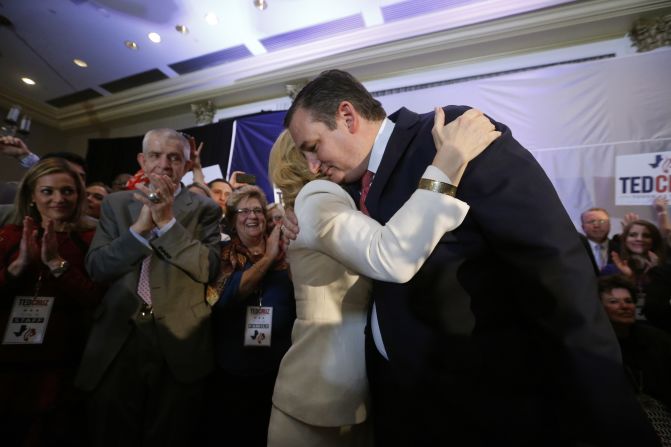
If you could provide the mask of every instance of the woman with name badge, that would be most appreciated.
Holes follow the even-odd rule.
[[[0,433],[2,445],[42,445],[46,441],[51,445],[77,445],[85,431],[81,424],[83,407],[72,384],[89,331],[92,313],[101,296],[101,291],[90,279],[84,268],[84,259],[94,234],[93,224],[85,216],[86,193],[80,178],[64,159],[51,158],[40,161],[27,172],[21,182],[16,196],[13,223],[0,228],[0,320],[2,340],[0,347]]]
[[[209,425],[211,445],[229,441],[232,445],[265,446],[273,389],[280,362],[291,343],[291,327],[296,316],[293,289],[284,255],[280,249],[280,224],[267,234],[266,196],[257,186],[247,185],[235,190],[228,199],[226,215],[232,217],[233,239],[222,247],[221,273],[208,294],[208,300],[213,304],[213,323],[217,369],[213,378],[210,394],[212,402],[207,412],[214,422]]]

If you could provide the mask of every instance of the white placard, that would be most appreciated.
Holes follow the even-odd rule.
[[[671,200],[671,151],[628,155],[621,155],[616,157],[615,182],[615,205],[651,205],[657,196],[664,195]]]
[[[224,178],[224,177],[218,164],[202,168],[204,177],[206,183],[219,178]],[[193,174],[190,170],[182,177],[181,181],[186,185],[193,183]]]
[[[43,342],[49,319],[55,298],[53,297],[41,297],[17,296],[14,301],[7,325],[2,344],[40,344]]]

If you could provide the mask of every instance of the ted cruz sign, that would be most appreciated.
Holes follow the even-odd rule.
[[[641,154],[616,156],[615,199],[615,205],[651,205],[655,197],[664,195],[671,200],[671,151]]]

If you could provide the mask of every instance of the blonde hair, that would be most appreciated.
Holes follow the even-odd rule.
[[[94,228],[96,226],[85,218],[86,200],[86,191],[82,180],[78,173],[73,170],[67,160],[56,157],[41,160],[27,171],[19,185],[14,204],[14,213],[12,217],[12,223],[19,225],[23,225],[23,218],[30,215],[37,223],[42,223],[42,217],[34,205],[33,196],[38,180],[42,177],[54,174],[64,173],[70,176],[74,182],[77,194],[77,198],[74,211],[67,225],[68,230],[86,230]]]
[[[269,156],[269,171],[270,177],[275,186],[282,192],[282,199],[285,206],[293,208],[297,196],[302,187],[310,181],[320,178],[325,178],[320,174],[315,174],[310,171],[306,160],[304,156],[296,147],[288,130],[284,130],[274,143]]]

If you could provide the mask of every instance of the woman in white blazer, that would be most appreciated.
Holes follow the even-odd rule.
[[[301,228],[297,239],[289,245],[288,256],[295,293],[297,318],[292,331],[292,345],[282,360],[275,385],[267,446],[348,446],[371,445],[372,439],[367,423],[369,402],[364,353],[364,332],[371,288],[371,278],[391,282],[407,282],[417,272],[444,233],[456,228],[463,220],[469,205],[451,196],[419,188],[385,226],[361,213],[348,193],[335,183],[319,179],[318,169],[309,167],[306,158],[295,146],[288,131],[284,131],[273,146],[269,162],[270,178],[282,192],[285,206],[293,207]],[[427,168],[423,178],[444,179],[448,172],[462,171],[446,165],[453,158],[457,137],[464,165],[481,152],[499,134],[490,130],[489,122],[467,128],[458,128],[452,123],[444,127],[439,109],[433,135],[440,146],[432,165]],[[459,179],[453,177],[452,182],[456,185]]]

